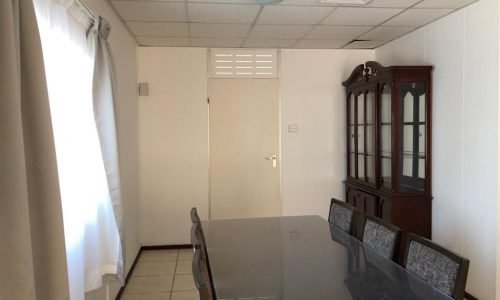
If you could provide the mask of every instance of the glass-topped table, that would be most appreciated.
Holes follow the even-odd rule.
[[[397,264],[380,256],[356,239],[345,233],[318,216],[299,216],[295,217],[278,217],[203,221],[202,225],[207,245],[207,252],[217,300],[267,300],[276,299],[289,300],[356,299],[385,299],[404,300],[421,299],[430,300],[451,299],[411,274]]]

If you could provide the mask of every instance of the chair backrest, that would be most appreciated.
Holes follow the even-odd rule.
[[[444,248],[429,240],[414,234],[409,233],[405,259],[405,266],[407,271],[414,274],[422,279],[430,285],[453,298],[462,300],[464,296],[469,263],[469,260],[451,251]]]
[[[192,268],[193,279],[196,286],[199,292],[200,300],[210,300],[214,299],[213,293],[212,286],[210,282],[210,278],[208,268],[206,261],[202,256],[201,250],[196,250],[193,255]]]
[[[191,240],[193,248],[193,251],[200,250],[202,254],[203,259],[206,259],[206,245],[204,236],[201,225],[200,223],[193,223],[192,227],[191,228]]]
[[[194,206],[191,210],[190,214],[192,223],[201,223],[201,221],[199,217],[197,212],[197,208],[195,207]]]
[[[381,219],[373,216],[366,215],[365,219],[365,223],[363,235],[362,239],[363,243],[367,245],[380,255],[388,259],[393,259],[398,245],[401,233],[400,229],[392,224]]]
[[[345,202],[332,198],[331,201],[329,215],[329,222],[334,225],[340,228],[344,231],[350,234],[352,232],[352,228],[355,208],[349,204]]]
[[[193,223],[190,234],[191,236],[191,241],[193,249],[193,252],[201,248],[201,242],[199,238],[199,232],[198,234],[199,228],[198,230],[199,224],[200,223]]]

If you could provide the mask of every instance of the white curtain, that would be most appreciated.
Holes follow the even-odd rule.
[[[120,237],[121,245],[125,245],[123,227],[123,218],[119,162],[118,146],[115,115],[114,98],[115,95],[113,66],[111,56],[111,51],[107,41],[111,28],[110,26],[103,18],[99,17],[87,37],[92,49],[94,60],[93,87],[93,105],[95,121],[99,137],[104,165],[106,172],[109,193],[111,197],[115,218]],[[123,259],[125,255],[125,250],[123,246],[119,252],[117,276],[121,283],[125,282]]]
[[[0,7],[0,244],[0,299],[30,300],[39,299],[69,299],[68,284],[63,227],[63,221],[53,135],[40,41],[32,0],[0,0]]]
[[[94,26],[92,21],[76,2],[68,0],[35,0],[35,6],[41,35],[54,137],[62,202],[70,294],[72,299],[84,299],[84,293],[102,286],[102,275],[107,274],[116,274],[121,272],[121,247],[119,231],[115,216],[110,188],[116,188],[116,184],[109,185],[103,155],[97,127],[94,115],[93,88],[95,56],[94,42],[88,43],[87,36]]]

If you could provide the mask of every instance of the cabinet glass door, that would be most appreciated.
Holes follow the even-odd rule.
[[[376,183],[375,160],[375,100],[376,95],[375,91],[369,90],[365,95],[366,99],[365,104],[366,115],[365,122],[365,137],[366,135],[365,144],[365,153],[366,175],[366,181],[370,183],[375,184]]]
[[[355,128],[355,107],[356,97],[352,93],[348,99],[349,115],[348,125],[349,135],[349,172],[349,176],[355,178],[356,165],[355,160],[356,156],[355,149],[355,139],[356,135]]]
[[[360,94],[357,98],[357,121],[356,119],[357,127],[357,176],[359,180],[365,180],[365,101],[364,94]]]
[[[392,107],[391,98],[391,88],[390,84],[385,84],[381,87],[380,102],[380,152],[381,158],[380,162],[381,174],[381,186],[391,189],[392,187],[392,122],[391,105]]]
[[[399,161],[400,165],[399,186],[399,191],[424,191],[425,173],[425,132],[426,127],[425,108],[426,90],[424,82],[404,82],[399,84],[399,90],[400,122],[400,138]]]

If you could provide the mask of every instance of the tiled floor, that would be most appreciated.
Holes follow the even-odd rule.
[[[192,249],[183,249],[179,250],[149,250],[143,251],[127,285],[121,299],[126,300],[199,300],[198,293],[194,284],[191,270],[192,254]]]

